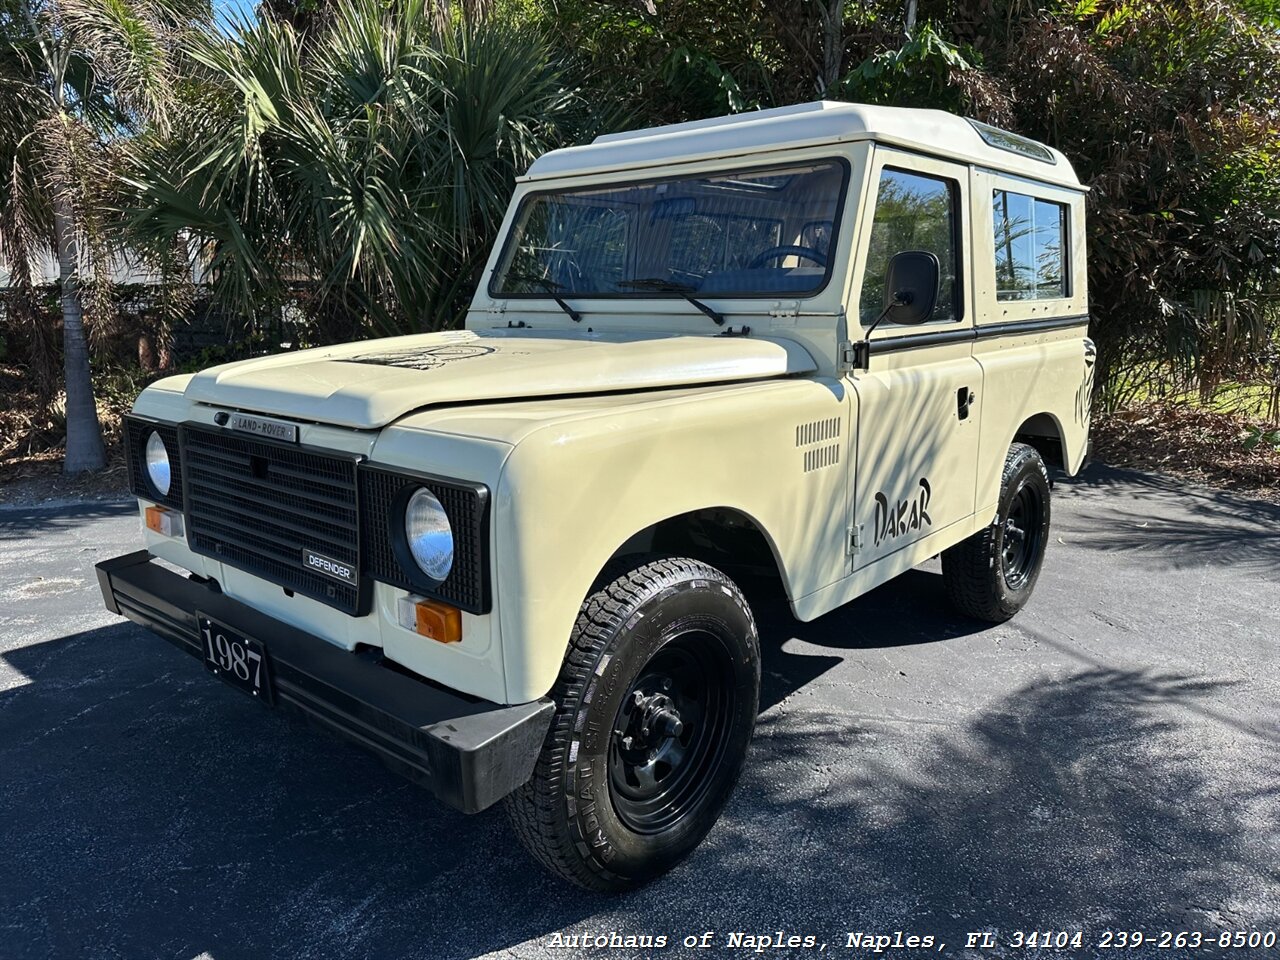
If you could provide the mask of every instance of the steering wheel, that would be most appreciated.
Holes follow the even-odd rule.
[[[747,264],[747,269],[756,269],[761,267],[771,260],[777,259],[784,256],[795,256],[811,260],[819,266],[824,267],[828,264],[826,255],[815,249],[798,245],[779,245],[767,249],[756,256]]]

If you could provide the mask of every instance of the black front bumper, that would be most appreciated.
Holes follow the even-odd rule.
[[[427,787],[442,801],[468,814],[483,810],[528,780],[555,709],[549,698],[509,707],[455,693],[394,669],[384,660],[346,651],[222,594],[212,583],[190,579],[152,562],[154,558],[145,550],[97,563],[98,580],[108,609],[149,628],[195,658],[201,656],[196,610],[265,644],[270,658],[275,703],[337,732],[373,752],[396,771]]]

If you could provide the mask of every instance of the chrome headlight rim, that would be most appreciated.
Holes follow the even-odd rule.
[[[430,580],[438,584],[446,582],[453,569],[457,543],[451,520],[440,499],[429,486],[418,485],[410,489],[404,503],[402,526],[406,551],[415,568]]]
[[[167,498],[173,488],[172,457],[163,437],[157,429],[151,429],[148,433],[143,445],[142,457],[143,473],[152,492],[160,499]]]

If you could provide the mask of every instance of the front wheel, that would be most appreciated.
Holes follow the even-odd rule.
[[[516,833],[535,858],[552,871],[587,889],[615,891],[637,886],[673,868],[697,846],[716,822],[741,772],[757,713],[760,678],[758,635],[750,610],[738,587],[720,571],[691,559],[662,559],[636,565],[594,593],[582,607],[553,697],[558,708],[531,780],[508,797],[505,805]]]
[[[1015,442],[1009,450],[1003,472],[999,504],[994,522],[942,553],[942,568],[945,587],[952,602],[960,611],[975,618],[995,623],[1005,622],[1017,613],[1029,599],[1042,567],[1050,527],[1050,489],[1047,470],[1039,453],[1029,445]]]

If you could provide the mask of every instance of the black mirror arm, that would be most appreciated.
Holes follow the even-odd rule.
[[[870,346],[871,336],[877,327],[890,313],[895,308],[908,305],[915,299],[910,291],[905,290],[895,292],[891,300],[885,307],[881,314],[876,318],[867,330],[863,339],[854,345],[854,367],[860,369],[869,369]]]

